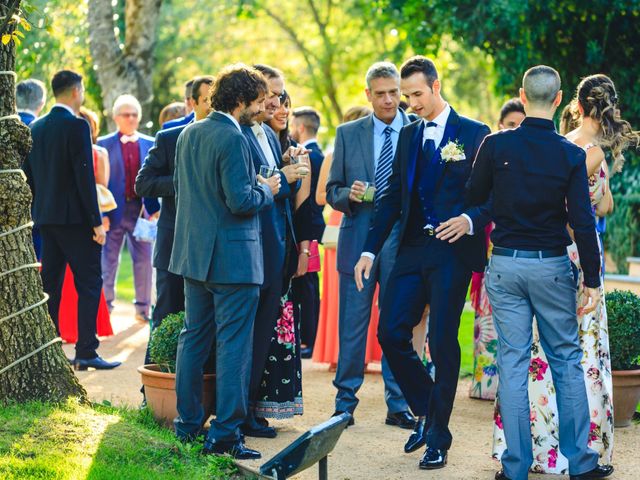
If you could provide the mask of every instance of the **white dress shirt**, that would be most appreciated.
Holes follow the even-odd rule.
[[[449,104],[445,102],[445,107],[441,113],[432,120],[423,119],[425,126],[423,134],[422,144],[424,147],[424,142],[428,139],[432,139],[436,147],[438,149],[443,138],[448,118],[451,112],[451,108]],[[474,234],[473,223],[470,217],[464,213],[460,214],[468,221],[470,230],[467,234],[472,235]],[[370,258],[374,261],[375,255],[370,252],[363,252],[361,256]],[[426,125],[430,122],[437,123],[437,126],[433,126],[427,127]]]
[[[278,168],[273,152],[270,146],[264,129],[261,124],[256,122],[252,125],[251,129],[258,142],[265,157],[269,166],[273,168]]]

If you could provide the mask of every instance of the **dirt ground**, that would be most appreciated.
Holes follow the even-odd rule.
[[[492,434],[492,402],[469,399],[467,394],[469,382],[461,380],[451,422],[451,428],[454,438],[453,446],[449,453],[449,464],[445,469],[434,471],[419,470],[417,466],[422,451],[405,454],[402,449],[409,432],[383,424],[386,412],[383,396],[382,378],[378,373],[366,374],[365,382],[359,394],[361,401],[354,415],[356,424],[344,432],[329,460],[329,479],[338,480],[390,479],[491,480],[500,464],[490,458]],[[106,359],[123,361],[123,366],[111,371],[76,372],[94,402],[108,401],[115,405],[138,406],[141,400],[139,375],[135,369],[143,362],[148,334],[148,326],[135,322],[133,306],[122,303],[118,303],[112,319],[115,335],[102,341],[99,353]],[[303,363],[303,390],[305,414],[290,421],[272,421],[280,434],[275,440],[248,438],[247,445],[262,452],[264,460],[245,463],[255,468],[289,444],[310,427],[326,420],[333,411],[335,390],[332,384],[333,374],[329,372],[327,365],[316,365],[305,359]],[[614,479],[640,480],[640,424],[615,431]],[[293,478],[309,480],[318,478],[317,470],[311,469]],[[551,480],[569,477],[545,475],[531,475],[530,479]],[[68,356],[73,355],[73,345],[64,345]]]

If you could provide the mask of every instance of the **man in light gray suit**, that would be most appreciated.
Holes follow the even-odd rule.
[[[347,412],[353,413],[358,403],[356,395],[363,382],[365,352],[368,328],[376,285],[380,285],[379,299],[384,295],[386,282],[396,257],[398,241],[398,231],[397,224],[381,252],[376,258],[371,274],[362,291],[358,292],[354,278],[354,268],[360,257],[374,210],[374,203],[365,192],[366,183],[375,184],[377,198],[386,189],[400,129],[412,120],[399,108],[400,96],[400,77],[397,68],[391,63],[382,62],[371,65],[366,76],[366,93],[375,113],[371,115],[342,125],[337,129],[334,155],[327,185],[327,202],[335,209],[344,213],[337,248],[337,266],[340,284],[339,331],[339,353],[337,370],[334,384],[338,391],[336,399],[336,414]],[[408,406],[383,356],[382,370],[385,387],[385,399],[388,409],[386,423],[410,429],[414,427],[415,420],[408,411]]]
[[[261,73],[252,68],[240,64],[227,67],[219,73],[210,94],[214,111],[205,119],[188,126],[178,138],[174,179],[176,198],[176,216],[175,235],[169,271],[185,278],[185,325],[180,335],[177,356],[176,388],[178,416],[174,421],[176,433],[185,442],[196,438],[205,419],[201,403],[203,367],[215,340],[216,348],[216,418],[205,441],[203,454],[229,454],[238,459],[260,459],[260,453],[245,447],[238,428],[246,416],[251,363],[253,325],[259,297],[259,287],[263,280],[262,251],[258,211],[273,206],[273,197],[280,189],[280,175],[265,179],[255,175],[246,138],[242,133],[240,124],[250,124],[263,109],[267,86]]]

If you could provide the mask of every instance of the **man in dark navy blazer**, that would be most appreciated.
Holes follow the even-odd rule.
[[[260,172],[262,166],[275,168],[281,179],[281,189],[275,197],[273,207],[260,211],[261,233],[264,267],[264,280],[260,290],[260,297],[254,326],[252,368],[249,396],[249,415],[242,428],[245,435],[267,438],[276,437],[276,430],[259,422],[255,419],[253,406],[257,400],[271,341],[279,314],[280,298],[288,289],[288,281],[285,282],[285,261],[287,257],[287,245],[295,245],[286,238],[294,238],[290,200],[299,187],[300,171],[301,165],[289,165],[282,168],[282,154],[279,142],[274,132],[266,123],[280,106],[280,97],[284,91],[284,79],[280,70],[261,64],[253,66],[265,76],[269,89],[265,103],[265,109],[257,117],[253,125],[242,125],[242,131],[249,143],[251,156],[256,174]]]
[[[194,110],[195,102],[193,94],[193,84],[196,79],[191,79],[185,83],[184,87],[185,89],[184,98],[185,112],[185,116],[165,122],[161,127],[163,130],[187,125],[193,121],[195,117],[195,112]]]
[[[125,94],[116,99],[113,106],[113,117],[117,127],[115,132],[99,138],[97,144],[108,150],[110,167],[109,188],[113,195],[118,207],[106,214],[109,219],[109,229],[102,257],[102,265],[105,297],[109,310],[113,310],[116,276],[120,261],[120,253],[126,236],[128,249],[132,257],[134,278],[136,319],[140,321],[147,321],[150,309],[152,280],[152,243],[137,240],[133,233],[144,202],[146,213],[154,214],[160,209],[156,199],[144,200],[135,193],[135,180],[142,163],[153,143],[154,139],[137,131],[142,113],[140,104],[134,96]]]
[[[99,345],[96,333],[96,321],[102,285],[100,262],[101,245],[105,243],[105,234],[97,200],[91,142],[90,127],[86,121],[76,116],[84,99],[84,89],[81,75],[64,69],[54,75],[51,84],[56,103],[48,114],[31,124],[33,147],[23,166],[33,197],[33,217],[35,224],[39,226],[42,238],[42,278],[44,291],[49,295],[48,307],[51,318],[58,328],[58,314],[66,265],[72,270],[78,295],[78,338],[74,363],[76,369],[84,370],[88,368],[109,369],[119,366],[121,362],[108,362],[99,357],[96,351]]]
[[[486,262],[486,243],[482,232],[489,219],[485,208],[469,208],[464,199],[465,184],[471,172],[472,161],[483,139],[490,131],[486,125],[458,115],[441,97],[441,86],[434,63],[421,55],[408,60],[401,68],[401,89],[412,109],[421,119],[402,128],[388,188],[376,204],[376,209],[362,255],[355,267],[356,284],[362,289],[363,277],[368,278],[373,262],[396,221],[400,219],[400,246],[382,303],[378,337],[394,376],[414,414],[420,419],[412,437],[421,436],[421,443],[426,441],[427,449],[419,464],[420,468],[433,469],[445,467],[452,437],[448,426],[455,396],[460,366],[460,347],[458,341],[458,328],[472,271],[482,271]],[[419,323],[426,304],[430,304],[429,330],[429,349],[435,368],[435,378],[431,377],[412,345],[412,329]]]
[[[485,278],[498,338],[498,357],[500,410],[507,448],[501,458],[503,469],[495,475],[496,480],[526,480],[533,461],[532,441],[527,384],[530,364],[534,313],[541,342],[552,370],[558,410],[557,442],[562,454],[568,459],[570,480],[605,478],[614,473],[611,465],[598,465],[598,453],[590,447],[590,414],[582,363],[584,354],[579,339],[579,324],[576,313],[587,314],[594,310],[601,299],[600,258],[595,222],[590,200],[585,151],[556,132],[553,117],[562,100],[561,80],[557,71],[547,66],[539,65],[529,69],[524,75],[520,94],[527,116],[518,128],[501,131],[486,138],[476,158],[468,185],[468,199],[471,204],[481,204],[493,195],[492,216],[496,226],[491,236],[494,247]],[[572,241],[566,225],[572,228],[584,276],[584,295],[587,305],[576,305],[576,284],[567,250]]]
[[[152,329],[157,328],[167,315],[184,311],[184,282],[182,277],[172,273],[168,270],[173,243],[175,218],[175,192],[173,182],[176,144],[180,134],[190,124],[161,131],[157,133],[154,146],[150,150],[136,178],[135,189],[139,196],[149,198],[162,198],[157,236],[154,251],[153,265],[156,269],[156,291],[157,297],[152,316]],[[209,90],[215,78],[211,76],[195,77],[193,84],[195,121],[203,120],[211,112]],[[150,363],[148,348],[144,363]]]

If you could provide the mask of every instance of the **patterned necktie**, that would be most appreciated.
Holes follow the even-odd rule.
[[[387,126],[384,131],[385,138],[377,164],[377,167],[375,173],[375,177],[376,197],[379,197],[382,192],[388,187],[389,179],[392,169],[392,163],[394,155],[393,146],[391,135],[392,130],[390,126]]]

